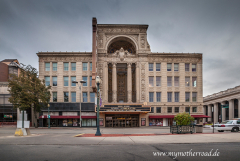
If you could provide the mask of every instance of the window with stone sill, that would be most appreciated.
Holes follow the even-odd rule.
[[[168,107],[167,109],[168,113],[172,113],[172,107]]]
[[[179,64],[178,63],[174,63],[174,71],[179,71]]]
[[[197,102],[197,92],[192,92],[192,102]]]
[[[170,87],[172,86],[172,77],[167,77],[167,86]]]
[[[172,65],[171,63],[167,63],[167,71],[171,71]]]
[[[161,64],[160,63],[156,63],[156,71],[161,71]]]
[[[197,86],[197,77],[192,77],[192,86],[195,87]]]
[[[161,107],[156,107],[156,113],[161,113]]]
[[[72,71],[76,71],[76,64],[77,63],[73,62],[71,64],[71,69]]]
[[[149,76],[149,87],[153,87],[154,85],[153,78],[155,78],[151,76],[150,78]]]
[[[68,92],[64,92],[64,102],[69,102],[69,93]]]
[[[45,76],[45,86],[50,86],[50,77],[49,76]]]
[[[154,107],[151,107],[151,112],[149,113],[154,113]]]
[[[185,102],[190,102],[190,92],[185,92]]]
[[[156,92],[157,102],[161,102],[161,92]]]
[[[76,102],[76,92],[71,92],[71,99],[72,101],[70,102]]]
[[[160,76],[156,76],[156,86],[159,87],[161,86],[161,77]]]
[[[71,76],[71,86],[76,86],[76,83],[73,83],[73,81],[76,81],[76,76]]]
[[[167,92],[168,100],[168,102],[172,102],[172,92]]]
[[[45,71],[50,71],[50,63],[45,63]]]
[[[179,113],[179,107],[175,107],[175,113]]]
[[[175,87],[179,87],[179,77],[177,76],[178,77],[174,77],[174,85]]]
[[[189,63],[185,63],[185,71],[189,72],[189,68],[190,64]]]
[[[189,113],[190,111],[190,107],[185,107],[185,112]]]
[[[69,65],[69,63],[64,63],[64,71],[68,71]]]
[[[57,71],[57,63],[52,63],[53,67],[53,71]]]
[[[190,77],[185,77],[185,86],[188,87],[190,86]]]
[[[87,65],[88,67],[88,63],[83,63],[83,71],[87,71],[88,70]]]
[[[52,92],[53,98],[53,102],[57,102],[57,92]]]
[[[192,64],[192,72],[196,72],[196,64]]]
[[[154,94],[153,92],[149,92],[149,102],[153,102]]]
[[[68,86],[69,78],[66,76],[64,76],[64,86]]]
[[[88,86],[88,80],[87,82],[88,78],[87,76],[84,76],[82,77],[83,79],[86,83],[83,83],[83,86]]]
[[[88,92],[84,92],[82,93],[83,97],[83,102],[88,102],[87,93]]]
[[[53,82],[53,86],[57,86],[57,77],[55,75],[53,78],[52,76]]]
[[[197,107],[192,107],[192,112],[197,112]]]
[[[149,71],[153,71],[153,63],[149,63]]]

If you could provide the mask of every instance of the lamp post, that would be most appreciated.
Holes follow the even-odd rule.
[[[97,130],[95,136],[101,136],[101,134],[99,126],[99,86],[101,82],[101,80],[99,76],[96,77],[97,89]]]
[[[86,81],[82,80],[81,80],[79,85],[78,82],[79,81],[72,81],[72,83],[74,83],[78,84],[79,88],[80,98],[80,120],[79,125],[80,123],[80,129],[81,127],[81,85],[82,83],[86,83]]]
[[[50,119],[49,110],[50,104],[48,104],[48,128],[50,128]]]

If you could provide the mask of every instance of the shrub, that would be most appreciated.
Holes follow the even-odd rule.
[[[193,120],[194,122],[194,118],[188,113],[183,112],[185,113],[181,113],[177,114],[174,118],[174,121],[176,121],[177,125],[190,125]]]

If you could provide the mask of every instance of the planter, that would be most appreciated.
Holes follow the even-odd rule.
[[[172,133],[182,134],[187,133],[191,133],[191,134],[195,132],[195,128],[194,125],[177,125],[175,126],[170,126],[170,133],[174,134]]]

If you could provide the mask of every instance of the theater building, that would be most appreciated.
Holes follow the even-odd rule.
[[[100,110],[100,125],[106,127],[129,127],[152,126],[167,126],[172,125],[174,116],[178,113],[185,112],[189,112],[200,123],[204,117],[209,117],[203,114],[202,63],[202,53],[178,53],[152,52],[147,36],[148,25],[116,24],[97,24],[97,20],[93,17],[92,30],[92,52],[38,52],[39,62],[39,75],[40,79],[45,79],[47,85],[52,85],[51,108],[55,111],[54,115],[58,115],[57,119],[80,118],[79,109],[80,93],[77,85],[73,84],[71,80],[84,80],[87,82],[82,85],[82,103],[89,103],[88,118],[95,120],[91,120],[91,126],[96,126],[96,108],[92,110],[95,101],[96,93],[96,87],[95,80],[96,76],[100,76],[101,80],[100,89],[102,104]],[[46,113],[41,113],[39,119],[46,120]],[[55,109],[62,106],[60,112]],[[84,111],[82,111],[82,119],[84,119]],[[75,109],[70,111],[70,108]]]

